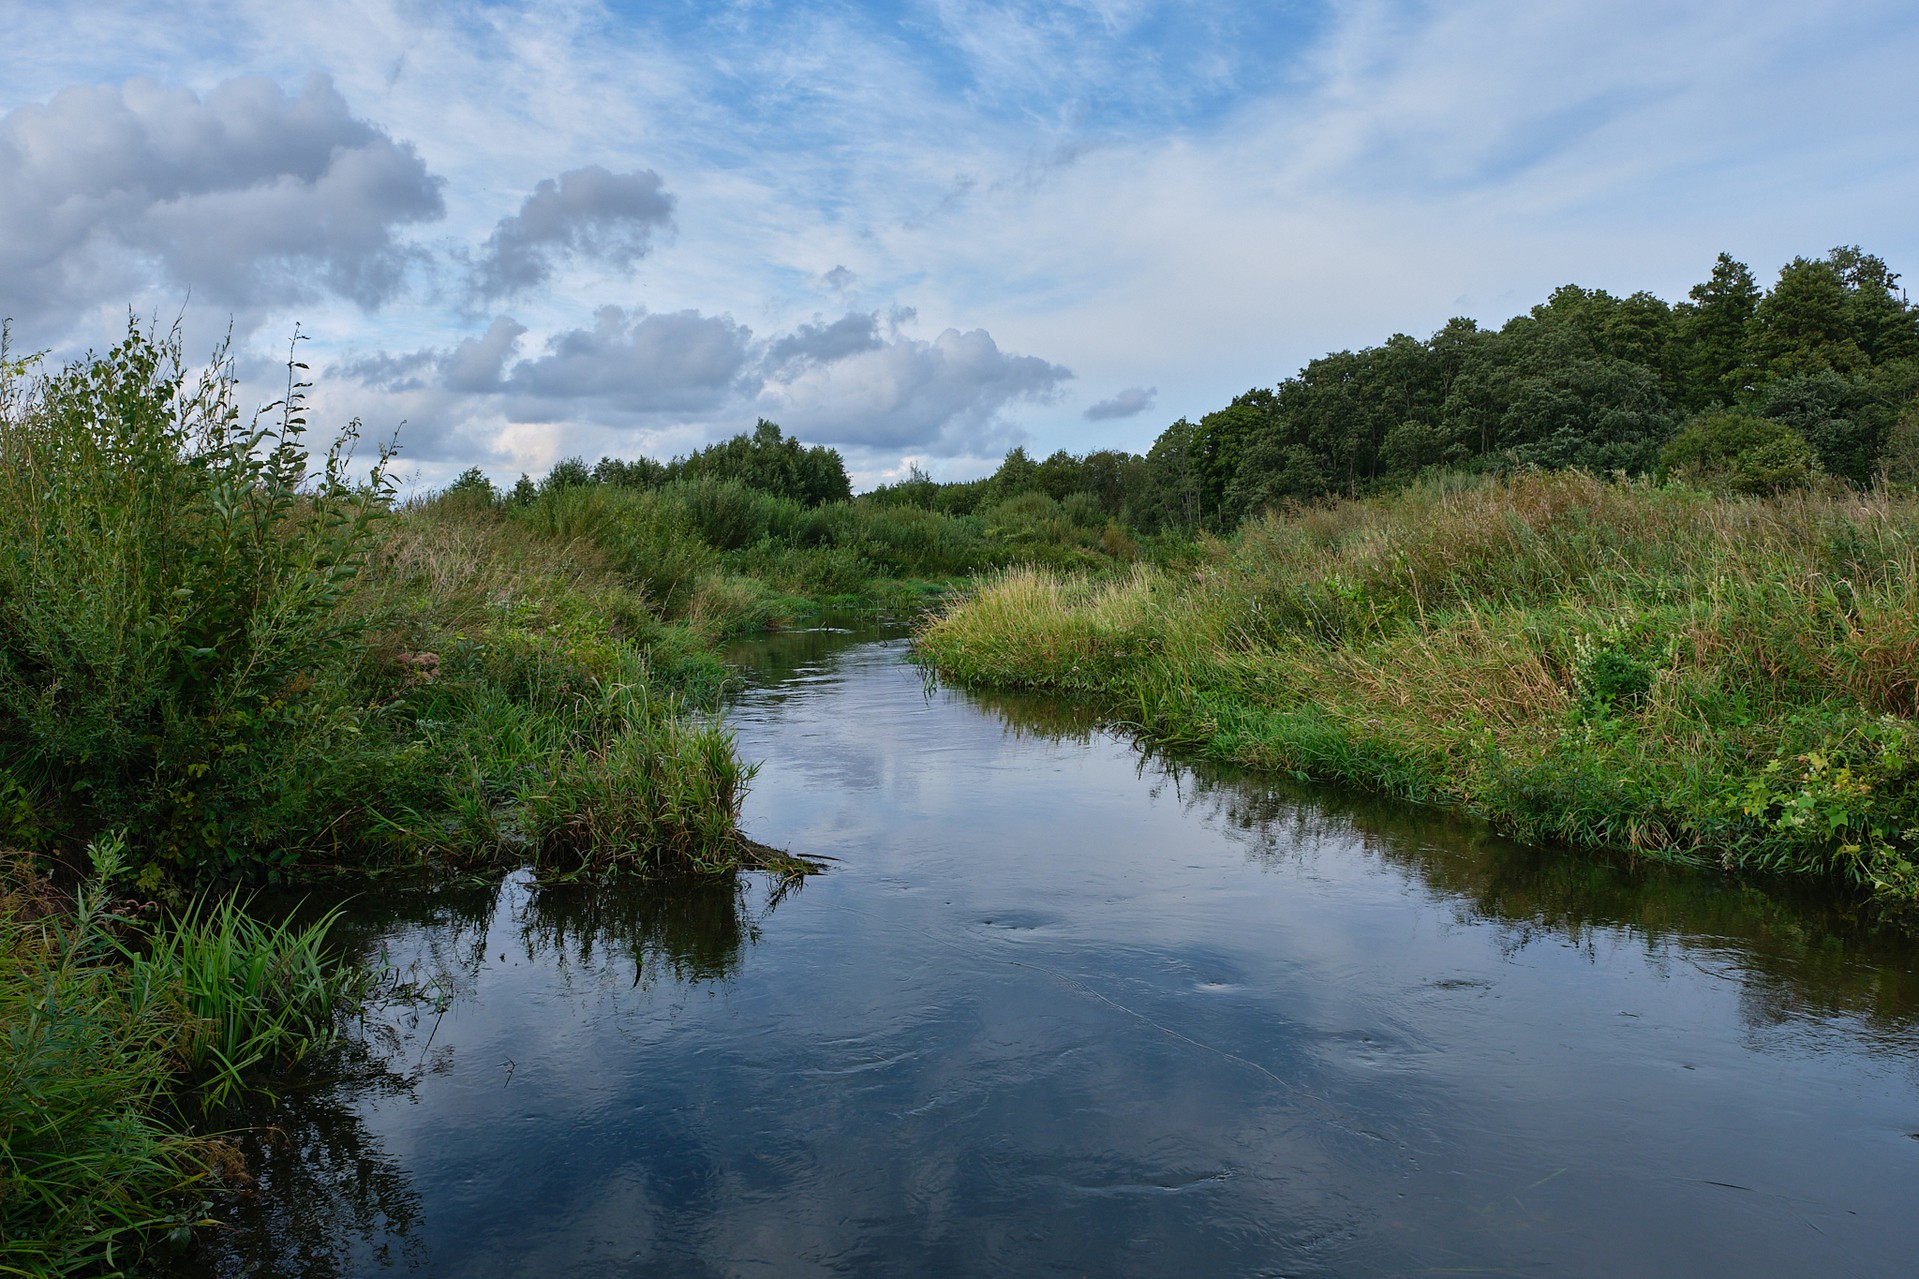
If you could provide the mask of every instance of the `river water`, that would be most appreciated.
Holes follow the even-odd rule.
[[[677,893],[536,887],[526,875],[362,903],[354,922],[366,945],[424,985],[425,998],[376,1016],[313,1078],[284,1090],[280,1139],[255,1155],[264,1194],[196,1271],[236,1275],[709,1276],[1910,1275],[1919,1251],[1919,951],[1830,898],[1781,899],[1722,879],[1514,846],[1460,821],[1152,758],[1056,702],[986,699],[924,685],[900,637],[821,629],[743,647],[750,686],[731,715],[744,756],[763,760],[744,819],[756,839],[834,862],[805,883]]]

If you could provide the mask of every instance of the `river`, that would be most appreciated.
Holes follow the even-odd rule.
[[[526,874],[361,902],[353,921],[366,947],[422,985],[423,998],[372,1017],[318,1074],[284,1091],[280,1142],[255,1159],[264,1194],[192,1272],[238,1275],[789,1276],[1906,1275],[1919,1247],[1919,950],[1832,895],[1784,897],[1713,876],[1516,846],[1460,820],[1155,758],[1061,704],[928,689],[897,634],[819,629],[742,646],[749,685],[731,714],[743,756],[763,760],[744,817],[754,838],[832,862],[805,883],[672,893],[536,886]]]

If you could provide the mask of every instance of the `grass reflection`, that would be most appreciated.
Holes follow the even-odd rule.
[[[371,965],[386,967],[388,991],[335,1049],[276,1086],[277,1101],[235,1111],[224,1120],[238,1130],[252,1188],[222,1214],[228,1226],[173,1267],[179,1278],[258,1276],[316,1279],[422,1266],[421,1199],[406,1168],[365,1122],[369,1110],[393,1099],[417,1101],[422,1079],[455,1070],[454,1050],[436,1040],[440,1020],[454,1007],[475,997],[488,963],[510,946],[529,960],[570,973],[616,974],[627,987],[651,986],[665,976],[680,985],[725,981],[737,972],[766,915],[801,886],[803,879],[760,876],[749,882],[692,881],[672,887],[630,882],[541,884],[525,871],[492,880],[445,884],[348,903],[341,931]]]
[[[1498,836],[1482,824],[1387,799],[1196,761],[1142,742],[1137,744],[1140,772],[1153,788],[1240,842],[1253,857],[1276,866],[1314,857],[1324,847],[1359,845],[1367,855],[1400,870],[1411,885],[1456,909],[1463,922],[1485,922],[1501,929],[1500,947],[1509,954],[1541,941],[1592,946],[1602,934],[1627,934],[1649,951],[1666,950],[1741,982],[1743,1014],[1755,1028],[1811,1017],[1852,1016],[1906,1034],[1919,1019],[1919,951],[1908,919],[1860,893],[1813,883],[1746,883],[1721,874],[1611,854],[1522,844]],[[1126,732],[1123,724],[1104,729],[1087,709],[1055,697],[968,692],[959,695],[996,718],[1012,736],[1084,741],[1100,731]]]

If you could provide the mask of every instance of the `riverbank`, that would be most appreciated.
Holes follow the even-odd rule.
[[[1103,583],[1032,569],[992,576],[921,631],[918,657],[938,674],[969,686],[1042,689],[1091,699],[1112,718],[1224,761],[1348,784],[1479,815],[1521,839],[1610,848],[1741,872],[1845,877],[1892,903],[1919,900],[1919,504],[1910,498],[1848,494],[1737,498],[1570,473],[1533,473],[1496,481],[1448,480],[1381,497],[1252,521],[1231,539],[1212,543],[1195,571],[1141,570]]]
[[[216,1117],[230,1101],[265,1088],[273,1073],[334,1042],[339,1010],[368,996],[373,976],[340,955],[329,940],[337,909],[304,924],[262,922],[236,901],[199,898],[173,910],[126,897],[110,888],[123,870],[121,840],[91,846],[91,874],[69,895],[17,854],[0,854],[0,1023],[7,1031],[0,1081],[0,1273],[28,1275],[123,1273],[143,1259],[185,1245],[223,1198],[248,1184],[244,1162]]]
[[[390,478],[390,449],[356,465],[357,424],[311,447],[297,362],[281,403],[247,415],[225,356],[191,375],[176,340],[132,328],[118,347],[51,372],[0,357],[0,546],[0,722],[0,1002],[26,1026],[2,1063],[11,1098],[41,1100],[0,1117],[6,1162],[4,1259],[56,1275],[125,1257],[201,1222],[216,1183],[241,1176],[228,1146],[199,1137],[200,1045],[219,1050],[221,1095],[255,1087],[286,1051],[208,1035],[221,1003],[237,1000],[275,1028],[292,1016],[278,994],[299,988],[300,1044],[322,1041],[357,998],[356,969],[312,935],[282,936],[221,894],[240,886],[531,867],[545,880],[632,878],[726,881],[741,868],[802,872],[813,864],[741,834],[740,808],[752,772],[720,717],[730,676],[719,650],[732,637],[799,624],[827,609],[883,609],[910,616],[981,568],[1030,559],[1083,570],[1137,550],[1103,513],[1031,492],[968,514],[769,491],[788,455],[837,471],[831,450],[802,451],[770,424],[655,476],[644,467],[561,465],[502,494],[475,471],[444,491],[401,501]],[[219,972],[188,974],[187,955],[219,956]]]
[[[726,671],[715,652],[724,635],[768,624],[800,605],[741,587],[697,554],[698,539],[655,538],[645,581],[590,529],[542,517],[559,499],[511,512],[463,493],[396,502],[387,453],[356,467],[357,426],[309,448],[297,366],[282,404],[244,416],[229,364],[190,378],[177,345],[133,329],[119,348],[44,376],[11,364],[0,384],[0,541],[15,551],[0,562],[0,844],[80,873],[80,850],[99,838],[124,838],[128,885],[145,895],[212,882],[271,882],[433,865],[530,863],[548,872],[716,873],[766,860],[736,829],[740,792],[750,776],[716,714]],[[677,550],[671,590],[656,584]]]
[[[744,866],[796,869],[800,863],[739,833],[740,802],[750,773],[717,715],[727,671],[716,650],[724,635],[772,620],[753,598],[701,573],[678,602],[649,598],[598,545],[456,496],[396,502],[385,455],[355,468],[356,427],[310,450],[296,366],[283,404],[244,416],[228,363],[190,378],[176,342],[133,330],[115,350],[40,377],[30,363],[0,359],[0,633],[0,1008],[8,1031],[0,1087],[0,1270],[52,1275],[122,1269],[151,1248],[203,1225],[220,1189],[244,1180],[232,1146],[208,1135],[207,1107],[266,1084],[272,1069],[322,1043],[363,993],[360,971],[315,929],[284,930],[252,917],[230,892],[238,885],[530,863],[549,876],[723,877]]]

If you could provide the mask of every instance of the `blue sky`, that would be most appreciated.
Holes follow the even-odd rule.
[[[506,479],[571,454],[668,457],[771,417],[809,441],[838,446],[863,485],[919,464],[943,478],[981,474],[1008,448],[1144,448],[1172,418],[1199,415],[1325,351],[1431,332],[1455,314],[1495,324],[1566,282],[1680,298],[1725,249],[1768,278],[1789,258],[1853,242],[1919,273],[1918,15],[1907,2],[1422,3],[899,0],[893,3],[215,3],[10,5],[0,63],[0,302],[20,345],[66,354],[111,341],[130,307],[170,319],[184,306],[189,348],[205,350],[230,324],[263,400],[293,325],[308,333],[321,421],[359,417],[380,432],[404,420],[402,457],[416,483],[437,484],[471,463]]]

